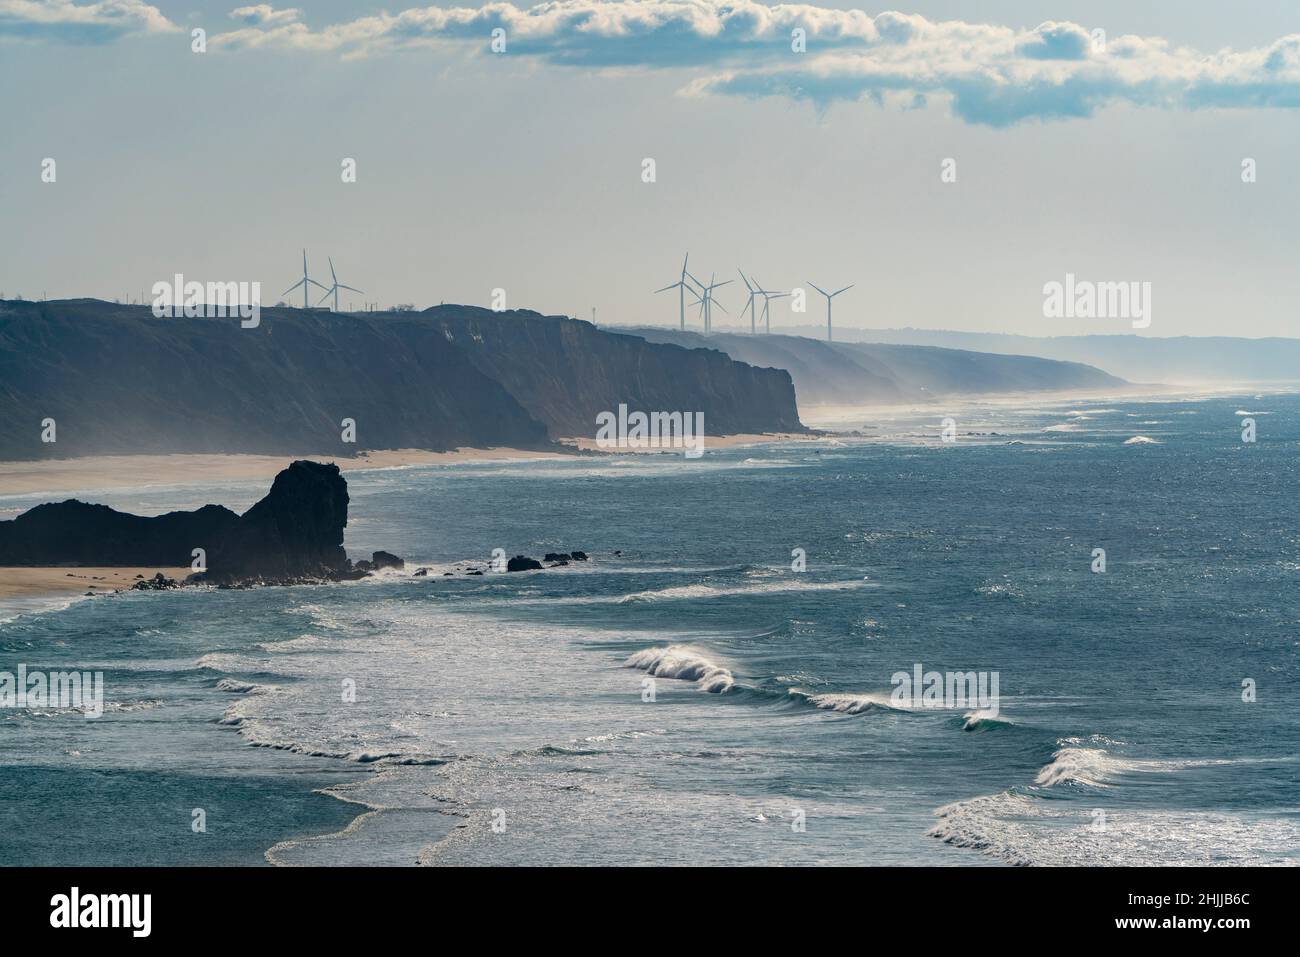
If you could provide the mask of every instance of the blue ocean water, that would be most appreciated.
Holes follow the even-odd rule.
[[[712,450],[696,461],[669,454],[353,471],[347,547],[356,558],[382,546],[432,571],[329,586],[110,595],[0,622],[0,667],[104,670],[109,708],[98,720],[52,709],[0,712],[0,863],[695,864],[1300,864],[1300,537],[1295,516],[1300,465],[1300,396],[1269,394],[1041,404],[988,403],[887,413],[805,409],[805,421],[861,431],[863,435]],[[924,670],[998,674],[997,716],[969,707],[907,708],[890,699],[892,674]],[[265,493],[261,484],[116,490],[95,497],[113,506],[151,513],[217,501],[242,509]],[[463,575],[498,547],[510,555],[585,549],[592,561],[534,573]],[[1241,419],[1255,418],[1258,441],[1242,442]],[[942,417],[956,419],[956,441],[940,441]],[[1095,548],[1106,549],[1106,572],[1093,572]],[[0,510],[30,507],[29,498],[0,500]]]

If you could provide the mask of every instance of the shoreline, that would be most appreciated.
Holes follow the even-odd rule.
[[[6,614],[38,610],[43,603],[59,599],[75,600],[85,597],[109,594],[132,589],[137,581],[151,579],[158,573],[179,581],[191,573],[191,568],[159,567],[80,566],[65,565],[61,566],[0,566],[0,613]]]
[[[182,453],[122,455],[0,462],[0,496],[42,495],[47,502],[63,497],[81,497],[103,490],[244,481],[269,483],[292,460],[335,462],[343,473],[413,467],[515,461],[569,461],[593,451],[608,454],[678,451],[655,449],[598,449],[593,439],[583,437],[558,440],[568,451],[529,450],[505,447],[461,448],[451,451],[433,451],[414,449],[372,450],[353,458],[317,453],[289,453],[282,455],[242,453]],[[727,448],[742,445],[815,438],[813,433],[768,433],[704,437],[703,448]]]

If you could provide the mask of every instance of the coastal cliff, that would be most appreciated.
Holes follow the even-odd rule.
[[[907,403],[945,397],[1062,390],[1112,390],[1128,386],[1128,382],[1088,365],[1024,355],[1008,355],[939,347],[842,341],[827,342],[822,338],[772,334],[723,333],[705,337],[693,332],[659,328],[641,327],[625,329],[627,335],[698,349],[717,349],[731,358],[756,366],[775,366],[790,372],[801,404],[862,405]],[[843,336],[869,334],[859,330],[844,330]]]
[[[113,454],[231,452],[352,456],[363,450],[412,448],[440,451],[463,447],[553,448],[557,438],[594,435],[596,413],[624,405],[645,411],[703,412],[709,434],[801,430],[791,378],[784,370],[754,368],[720,353],[687,349],[606,332],[586,322],[522,311],[500,313],[469,306],[438,306],[422,313],[336,314],[313,310],[264,308],[257,327],[241,328],[239,319],[155,318],[148,308],[87,300],[0,302],[0,460],[18,460]],[[355,421],[355,442],[343,441],[344,419]],[[48,419],[53,421],[55,442],[42,441]]]

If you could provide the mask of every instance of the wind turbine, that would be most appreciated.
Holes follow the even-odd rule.
[[[755,298],[761,294],[761,290],[757,290],[744,275],[742,270],[737,269],[748,290],[748,299],[746,307],[740,314],[742,319],[746,310],[750,311],[751,315],[751,335],[756,334],[756,319]]]
[[[852,288],[855,283],[842,288],[833,293],[828,293],[810,282],[810,285],[827,299],[828,342],[832,340],[831,309],[831,302],[834,297]]]
[[[687,263],[689,256],[689,252],[684,259],[679,281],[663,288],[655,291],[656,294],[676,288],[679,289],[679,318],[681,331],[685,331],[685,308],[684,295],[688,288],[687,281],[689,275],[687,271]]]
[[[333,285],[322,298],[319,302],[324,302],[332,293],[334,297],[334,310],[337,314],[339,310],[338,290],[344,289],[363,294],[362,291],[349,286],[338,283],[334,268],[332,264],[332,258],[327,257],[329,261],[330,268]]]
[[[725,312],[728,311],[713,297],[713,290],[731,283],[730,279],[721,283],[716,282],[716,272],[711,277],[710,283],[706,286],[691,276],[692,280],[702,289],[701,309],[705,328],[705,335],[711,334],[711,320],[712,308],[715,304]]]
[[[755,293],[764,297],[764,310],[765,334],[770,334],[770,319],[769,306],[772,299],[784,298],[790,296],[790,293],[778,293],[774,291],[768,291],[760,287],[755,290]],[[757,278],[753,277],[756,284],[758,284]]]
[[[303,309],[309,308],[308,296],[309,290],[309,285],[315,285],[323,290],[327,289],[323,285],[308,277],[305,249],[303,251],[303,279],[293,285],[280,296],[284,297],[296,289],[301,285],[303,289],[304,302]]]

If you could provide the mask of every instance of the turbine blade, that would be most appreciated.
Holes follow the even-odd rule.
[[[843,292],[848,290],[852,288],[856,284],[849,284],[851,285],[841,288],[831,295],[836,296]]]
[[[676,288],[683,284],[680,282],[678,282],[654,291],[655,295],[656,294]]]
[[[338,288],[355,292],[359,294],[365,294],[360,290],[346,285],[340,284],[336,284]]]
[[[337,279],[334,268],[332,262],[332,257],[327,257],[329,263],[332,279],[337,286]]]
[[[809,285],[817,291],[824,296],[828,296],[828,294],[823,290],[815,284],[809,282]]]
[[[296,289],[303,284],[303,280],[299,280],[299,281],[290,287],[285,292],[281,294],[282,296],[287,295]]]
[[[317,305],[318,306],[327,299],[333,294],[333,290],[328,290],[325,294],[318,302]]]

